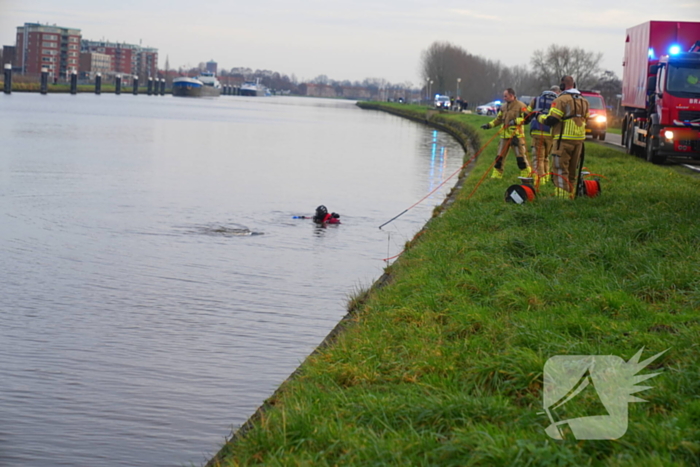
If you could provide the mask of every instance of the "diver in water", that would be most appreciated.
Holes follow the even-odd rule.
[[[315,215],[312,218],[315,223],[320,224],[340,224],[340,215],[334,212],[330,213],[329,214],[327,208],[323,205],[316,207]]]

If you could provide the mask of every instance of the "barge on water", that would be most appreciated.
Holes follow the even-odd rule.
[[[179,77],[174,79],[172,85],[172,92],[173,96],[190,97],[216,97],[221,95],[222,86],[214,74],[209,72],[204,72],[196,78],[186,77]]]

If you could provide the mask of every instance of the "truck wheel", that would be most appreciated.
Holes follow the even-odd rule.
[[[654,147],[656,138],[652,137],[647,142],[645,153],[647,161],[656,164],[663,164],[666,160],[666,156],[662,156],[658,155]]]
[[[625,132],[625,138],[623,142],[626,149],[627,154],[635,155],[635,146],[632,141],[633,133],[634,125],[633,127],[633,122],[630,121],[627,126],[627,130]]]
[[[600,141],[604,141],[606,136],[606,133],[605,132],[598,134],[598,137]]]

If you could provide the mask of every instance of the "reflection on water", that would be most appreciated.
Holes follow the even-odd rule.
[[[232,96],[204,100],[122,95],[42,95],[14,93],[0,96],[0,217],[0,284],[0,465],[140,466],[198,464],[213,455],[233,426],[242,424],[344,316],[346,296],[380,276],[387,253],[396,254],[428,218],[448,186],[381,231],[376,227],[422,197],[462,163],[462,150],[449,136],[391,115],[359,110],[352,102],[298,98],[243,98]],[[341,214],[343,224],[321,228],[294,215],[311,215],[320,203]]]
[[[445,171],[447,164],[447,154],[448,148],[444,145],[439,144],[438,138],[439,134],[438,130],[433,130],[432,134],[431,153],[430,176],[429,175],[430,185],[429,190],[432,191],[438,185],[444,181],[445,177]]]

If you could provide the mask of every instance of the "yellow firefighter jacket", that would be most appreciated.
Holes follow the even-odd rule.
[[[538,117],[538,121],[544,124],[547,117],[553,117],[558,121],[550,127],[552,127],[552,135],[555,141],[560,139],[567,140],[585,140],[586,132],[586,122],[589,117],[589,105],[587,100],[581,96],[580,92],[574,89],[570,89],[561,93],[552,103],[549,113]]]
[[[495,119],[488,123],[490,129],[503,124],[503,128],[499,131],[502,139],[509,139],[514,136],[524,138],[524,133],[523,126],[524,120],[527,115],[527,105],[516,99],[510,103],[506,102],[503,103]]]

